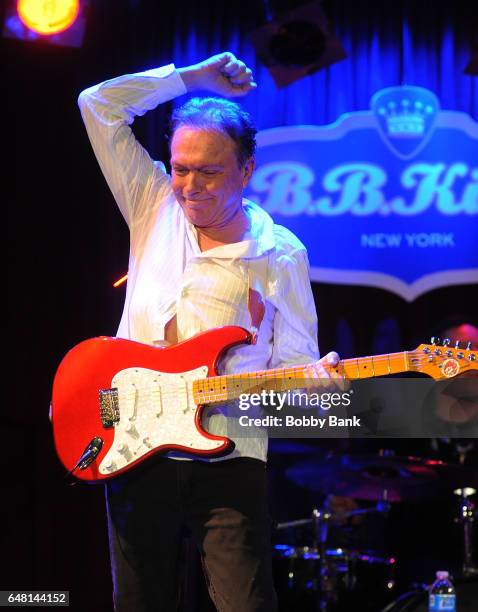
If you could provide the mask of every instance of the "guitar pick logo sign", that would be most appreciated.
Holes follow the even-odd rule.
[[[432,133],[436,117],[439,110],[439,102],[435,95],[430,91],[420,87],[403,86],[399,88],[394,87],[381,90],[372,97],[371,107],[377,121],[379,132],[384,142],[396,156],[402,159],[411,159],[426,145]]]

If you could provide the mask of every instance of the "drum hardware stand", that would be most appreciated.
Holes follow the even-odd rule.
[[[390,512],[391,504],[388,500],[388,491],[387,489],[383,489],[381,498],[377,501],[376,507],[376,511],[380,513],[386,513]]]
[[[460,497],[460,512],[459,517],[455,518],[454,522],[463,525],[463,541],[464,547],[462,573],[465,578],[474,576],[478,576],[478,568],[473,563],[472,537],[476,511],[474,502],[469,499],[470,496],[476,493],[476,489],[469,487],[454,490],[454,494]]]
[[[316,610],[322,612],[327,612],[329,605],[336,602],[335,577],[331,569],[326,547],[328,536],[328,528],[330,520],[343,516],[349,518],[354,516],[368,514],[376,512],[383,513],[387,513],[390,509],[390,504],[388,501],[388,492],[385,488],[382,493],[382,498],[379,500],[374,508],[367,508],[335,513],[321,510],[315,508],[312,513],[312,519],[314,526],[314,538],[313,543],[318,552],[318,580],[314,579],[313,587],[316,597]],[[305,521],[296,521],[296,523],[301,522],[303,525]]]
[[[326,552],[326,545],[328,534],[328,522],[333,515],[329,512],[314,508],[312,514],[312,519],[314,526],[314,536],[313,540],[314,546],[318,551],[318,580],[314,577],[313,590],[315,594],[316,606],[317,611],[323,612],[327,612],[329,605],[334,600],[333,583]]]
[[[313,524],[314,529],[313,546],[317,553],[317,566],[318,571],[315,574],[312,587],[314,593],[317,612],[327,612],[329,606],[335,599],[332,576],[327,558],[328,521],[332,518],[342,513],[334,514],[330,512],[314,508],[312,512],[312,518],[296,520],[277,524],[276,529],[282,529],[291,528]],[[345,512],[342,514],[349,516],[351,512]]]

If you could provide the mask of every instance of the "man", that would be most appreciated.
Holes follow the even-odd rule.
[[[171,141],[171,179],[162,164],[153,161],[134,137],[129,127],[135,117],[176,96],[199,89],[230,97],[243,96],[256,87],[250,70],[230,53],[224,53],[192,66],[177,70],[172,65],[142,73],[117,78],[84,91],[78,101],[98,161],[129,228],[131,243],[126,300],[118,336],[151,344],[182,341],[202,331],[227,324],[257,329],[257,343],[230,349],[220,365],[221,373],[252,371],[318,360],[316,318],[304,247],[288,230],[273,224],[272,219],[257,206],[241,197],[254,169],[255,130],[248,115],[236,104],[219,98],[194,99],[173,114]],[[224,459],[179,461],[177,457],[161,458],[114,481],[106,488],[115,609],[119,612],[176,610],[177,602],[177,566],[181,528],[188,527],[200,550],[210,593],[218,610],[240,612],[273,611],[277,605],[271,576],[269,530],[265,482],[266,439],[258,430],[255,437],[234,436],[238,423],[217,409],[202,420],[207,430],[233,438],[236,450]],[[326,379],[326,384],[340,383],[323,365],[338,363],[338,354],[330,353],[310,368],[312,376]]]

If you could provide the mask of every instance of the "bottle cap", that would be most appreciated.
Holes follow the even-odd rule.
[[[449,576],[449,572],[447,571],[443,571],[437,571],[436,574],[437,579],[442,580],[447,579]]]

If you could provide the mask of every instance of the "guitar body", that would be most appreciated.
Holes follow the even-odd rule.
[[[103,441],[103,446],[93,462],[84,470],[76,469],[74,473],[77,478],[90,482],[102,481],[121,474],[158,452],[178,451],[187,455],[209,457],[230,453],[235,446],[228,438],[212,435],[202,429],[201,418],[203,407],[194,403],[191,384],[195,380],[217,375],[216,366],[221,355],[232,346],[251,342],[251,335],[244,328],[229,326],[202,333],[189,340],[167,347],[156,347],[118,338],[100,337],[84,341],[68,352],[59,367],[54,380],[52,400],[52,417],[54,437],[57,454],[67,470],[72,470],[93,438],[100,437]]]

